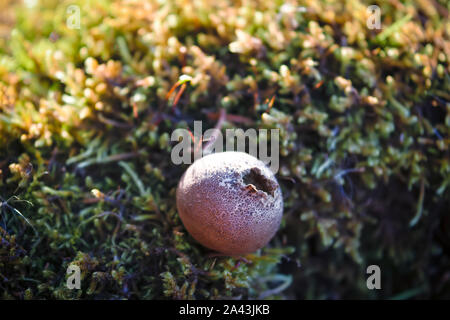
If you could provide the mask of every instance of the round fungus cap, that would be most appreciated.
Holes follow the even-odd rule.
[[[205,247],[228,255],[239,255],[253,252],[267,244],[276,232],[280,224],[283,212],[283,202],[281,189],[274,175],[264,163],[251,155],[241,152],[223,152],[208,155],[195,161],[186,171],[179,182],[176,195],[178,212],[185,227],[192,236]]]

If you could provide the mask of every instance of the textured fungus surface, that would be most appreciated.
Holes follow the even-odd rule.
[[[235,255],[253,252],[267,244],[279,227],[283,211],[283,203],[281,190],[272,172],[259,160],[245,153],[237,152],[222,152],[204,157],[194,162],[187,170],[180,181],[177,191],[177,205],[180,216],[186,228],[195,239],[208,248],[227,254]]]

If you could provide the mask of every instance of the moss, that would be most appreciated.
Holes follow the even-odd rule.
[[[450,222],[448,218],[450,173],[449,149],[450,117],[449,33],[448,6],[444,0],[404,1],[400,4],[377,1],[334,2],[306,0],[290,5],[275,1],[242,2],[230,7],[228,1],[122,1],[50,1],[40,1],[33,8],[9,0],[1,4],[0,36],[0,185],[1,207],[0,286],[3,298],[25,299],[222,298],[353,298],[426,297],[449,298],[450,286],[446,274],[449,267]],[[285,195],[285,213],[281,229],[267,248],[243,258],[213,256],[190,237],[182,226],[175,205],[175,187],[185,168],[170,163],[170,133],[177,127],[191,127],[195,118],[214,128],[222,107],[227,113],[224,127],[280,128],[281,167],[278,175]],[[384,290],[376,292],[365,289],[365,268],[372,263],[381,265]],[[367,6],[374,3],[381,7],[383,30],[369,30],[366,26]],[[78,264],[82,271],[82,290],[66,289],[66,268],[71,264]],[[81,9],[80,29],[69,29],[67,8],[74,3]]]

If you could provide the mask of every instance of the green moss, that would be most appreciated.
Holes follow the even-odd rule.
[[[24,299],[56,298],[60,299],[195,298],[344,298],[431,297],[448,298],[450,284],[444,275],[449,266],[449,183],[450,84],[448,4],[444,1],[405,1],[400,5],[375,0],[381,8],[383,29],[378,31],[366,28],[368,1],[336,2],[305,0],[298,3],[306,9],[271,1],[247,2],[230,7],[228,1],[203,2],[182,0],[141,2],[125,1],[55,1],[39,1],[35,8],[6,2],[2,11],[5,37],[0,39],[0,244],[0,286],[3,298]],[[285,198],[285,213],[281,229],[267,247],[254,254],[239,258],[214,256],[190,237],[180,222],[175,204],[175,187],[185,168],[170,162],[170,134],[176,127],[192,127],[192,119],[201,120],[213,128],[221,107],[229,114],[224,127],[280,128],[281,167],[278,174]],[[382,266],[384,290],[374,293],[365,288],[365,268],[373,262]],[[67,267],[71,264],[81,266],[82,290],[66,289]],[[67,8],[74,3],[81,9],[80,29],[69,29]]]

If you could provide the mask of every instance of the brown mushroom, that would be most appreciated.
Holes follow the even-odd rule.
[[[209,155],[195,161],[184,174],[179,183],[176,196],[179,215],[186,229],[196,240],[206,247],[225,254],[234,255],[239,255],[253,252],[267,244],[274,235],[279,227],[283,211],[283,203],[281,189],[274,175],[264,163],[251,155],[241,152],[222,152]]]

